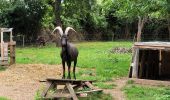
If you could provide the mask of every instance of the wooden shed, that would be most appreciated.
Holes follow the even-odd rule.
[[[133,54],[131,66],[130,70],[129,77],[135,78],[150,79],[165,79],[170,78],[170,42],[135,42],[133,48]]]

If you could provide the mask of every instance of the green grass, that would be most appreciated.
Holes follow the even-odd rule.
[[[79,55],[77,67],[82,68],[90,69],[94,69],[96,70],[92,72],[95,73],[95,76],[93,76],[87,75],[86,77],[82,77],[82,73],[83,74],[81,71],[76,74],[78,75],[77,78],[80,79],[86,79],[102,81],[108,81],[112,80],[113,77],[119,77],[126,76],[128,72],[129,64],[131,56],[131,54],[130,53],[124,54],[114,54],[109,51],[115,47],[122,47],[131,48],[132,44],[131,42],[82,42],[76,44],[79,50]],[[56,45],[50,45],[42,48],[33,47],[17,48],[16,51],[16,58],[17,56],[16,62],[18,63],[27,64],[34,63],[53,64],[61,64],[60,53],[61,48],[57,47],[54,46]]]
[[[100,93],[93,93],[89,95],[88,94],[86,98],[78,98],[81,100],[112,100],[114,99],[110,96],[112,95]]]
[[[114,89],[112,88],[116,87],[116,85],[112,83],[113,84],[109,84],[102,82],[96,82],[98,83],[94,83],[94,85],[103,89]]]
[[[0,100],[10,100],[4,97],[0,97]]]
[[[4,66],[0,66],[0,71],[2,71],[6,70],[6,67]]]
[[[166,87],[154,87],[142,86],[131,84],[129,85],[127,85],[124,89],[124,91],[127,97],[127,100],[170,100],[170,88]]]
[[[78,96],[79,100],[113,100],[112,96],[109,94],[105,94],[101,92],[96,92],[87,94],[86,93],[87,97],[82,97]],[[43,91],[37,91],[35,95],[34,100],[43,100],[41,97],[40,93]],[[53,94],[57,91],[53,90],[50,90],[50,91],[49,95],[50,93]],[[66,99],[62,99],[60,100],[64,100]],[[88,89],[87,88],[87,90],[88,90]]]

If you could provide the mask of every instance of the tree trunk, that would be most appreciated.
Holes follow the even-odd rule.
[[[128,39],[130,36],[129,24],[127,23],[126,22],[125,31],[125,39]]]
[[[139,18],[138,23],[138,27],[137,38],[137,42],[140,42],[141,40],[141,36],[144,25],[147,20],[147,17],[143,17],[142,20],[140,16],[137,18]]]
[[[56,21],[56,26],[62,26],[61,20],[60,15],[61,17],[61,0],[55,0],[55,4],[54,9]]]

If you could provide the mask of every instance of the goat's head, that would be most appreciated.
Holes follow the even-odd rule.
[[[59,31],[61,43],[61,46],[66,46],[67,44],[68,38],[68,34],[69,30],[72,30],[76,32],[73,28],[69,27],[68,26],[63,34],[63,32],[62,28],[59,26],[57,27],[53,30],[52,35],[57,29]]]

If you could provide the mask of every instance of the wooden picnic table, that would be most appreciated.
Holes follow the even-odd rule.
[[[46,82],[47,84],[46,88],[44,90],[41,95],[42,97],[42,99],[58,99],[65,98],[69,99],[78,100],[78,97],[77,96],[81,94],[88,93],[97,92],[101,92],[102,90],[103,89],[99,89],[93,86],[92,83],[94,81],[84,80],[77,80],[65,79],[61,79],[47,78],[49,79],[45,79],[47,80],[42,82]],[[51,90],[51,89],[56,91],[56,93],[51,94],[53,95],[48,95],[48,91]],[[76,91],[81,88],[88,88],[88,90],[84,91]],[[64,85],[64,88],[60,89],[59,88],[58,89],[59,85]]]

